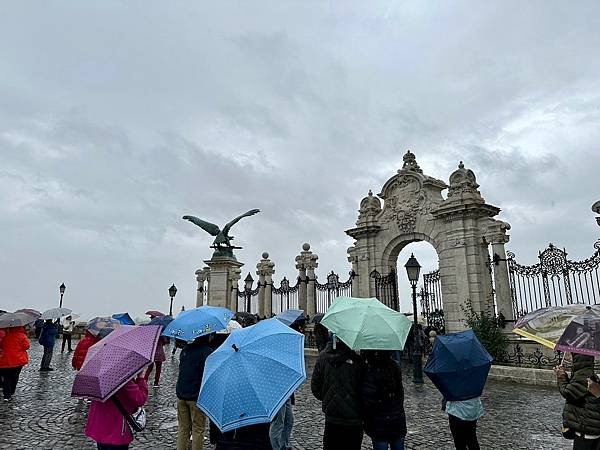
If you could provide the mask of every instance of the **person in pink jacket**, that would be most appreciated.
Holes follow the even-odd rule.
[[[133,435],[126,420],[114,402],[112,397],[103,402],[93,400],[89,410],[87,423],[85,431],[86,436],[96,441],[98,450],[127,450],[130,444],[133,440]],[[148,396],[148,386],[146,381],[143,376],[138,376],[137,378],[127,383],[115,394],[125,410],[130,414],[146,403]]]

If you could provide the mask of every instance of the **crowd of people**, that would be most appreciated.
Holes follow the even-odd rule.
[[[361,448],[365,433],[370,439],[374,450],[403,450],[407,429],[401,367],[395,351],[365,350],[357,353],[317,323],[314,334],[320,350],[311,379],[311,392],[321,403],[325,418],[323,450],[357,450]],[[192,450],[202,450],[206,434],[215,450],[290,450],[294,418],[294,395],[285,401],[271,423],[250,425],[223,433],[197,406],[206,358],[224,342],[231,330],[201,336],[189,343],[178,342],[174,349],[181,348],[179,370],[176,384],[178,431],[176,449],[185,450],[191,445]],[[600,450],[600,381],[594,373],[594,357],[573,353],[571,375],[567,373],[563,364],[555,369],[558,389],[565,400],[562,431],[565,438],[573,439],[573,450]],[[160,337],[153,364],[141,371],[108,401],[91,401],[84,434],[96,442],[98,449],[127,449],[135,436],[126,418],[146,403],[148,396],[148,381],[154,369],[154,386],[158,386],[168,338]],[[10,401],[15,393],[21,370],[28,362],[29,338],[25,327],[0,329],[0,378],[4,401]],[[461,401],[444,401],[442,406],[448,415],[449,427],[457,450],[479,450],[476,430],[477,422],[484,414],[481,398],[477,397]],[[47,320],[39,327],[38,342],[44,349],[40,371],[51,371],[52,352],[59,333],[59,321]],[[72,358],[72,369],[80,371],[89,348],[101,339],[87,331],[74,350]],[[71,351],[71,318],[67,318],[66,336],[63,328],[63,350]],[[302,324],[295,323],[291,327],[301,328]]]

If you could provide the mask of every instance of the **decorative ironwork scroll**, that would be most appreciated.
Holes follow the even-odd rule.
[[[443,334],[445,331],[445,320],[443,308],[441,282],[440,272],[438,268],[437,270],[427,273],[423,275],[423,281],[424,285],[420,292],[422,314],[426,317],[428,327],[435,329],[438,334]]]
[[[244,290],[237,289],[237,312],[246,312],[254,314],[258,314],[258,301],[259,285],[254,289],[248,290],[242,289]]]

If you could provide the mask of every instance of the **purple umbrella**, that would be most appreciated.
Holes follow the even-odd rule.
[[[89,348],[84,364],[75,377],[71,395],[75,397],[82,397],[104,401],[115,393],[145,367],[151,363],[154,359],[157,343],[161,330],[161,326],[129,326],[123,325],[115,330],[109,335]]]

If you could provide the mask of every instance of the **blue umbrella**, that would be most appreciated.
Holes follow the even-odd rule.
[[[304,311],[297,309],[289,309],[275,316],[275,318],[279,320],[288,326],[295,322],[299,318],[304,316]]]
[[[462,332],[444,335],[440,335],[436,337],[432,353],[423,370],[446,399],[450,401],[456,401],[465,400],[477,397],[482,394],[493,359],[474,334],[472,330],[467,330]]]
[[[169,325],[169,324],[175,320],[172,316],[165,315],[167,316],[159,316],[155,317],[150,321],[149,325],[158,325],[162,327],[163,329]]]
[[[201,306],[187,311],[181,312],[176,319],[169,323],[163,331],[162,335],[190,342],[194,341],[198,337],[218,331],[226,328],[228,323],[232,318],[234,314],[229,309],[221,307],[205,306]]]
[[[117,320],[121,322],[124,325],[135,325],[135,323],[128,313],[124,312],[126,313],[122,313],[114,314],[113,313],[112,318]]]
[[[306,379],[306,372],[304,358],[304,336],[274,318],[261,321],[255,325],[234,331],[221,346],[207,358],[197,404],[223,432],[258,423],[269,423],[285,402]]]

